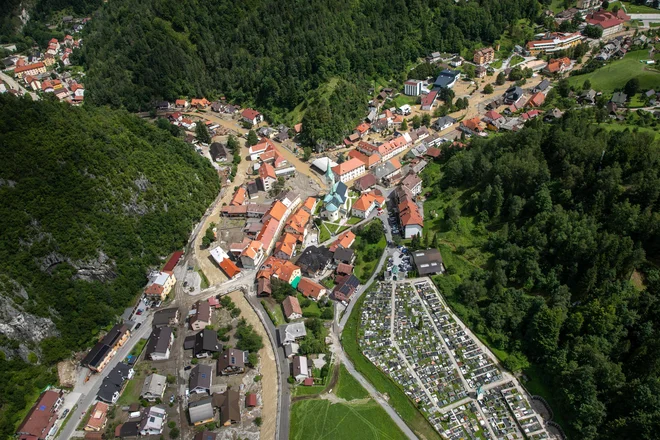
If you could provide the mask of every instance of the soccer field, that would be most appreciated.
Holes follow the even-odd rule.
[[[386,440],[392,440],[407,439],[383,409],[374,400],[370,399],[365,403],[332,403],[327,400],[306,400],[294,403],[292,407],[290,439],[295,440],[335,439]]]

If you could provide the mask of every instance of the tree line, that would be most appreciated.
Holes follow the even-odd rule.
[[[457,191],[465,191],[459,202],[444,208],[445,227],[455,228],[461,215],[470,216],[488,239],[479,251],[489,257],[486,267],[476,268],[454,285],[437,280],[448,296],[459,303],[462,317],[495,347],[510,353],[504,365],[515,370],[536,366],[559,408],[553,408],[568,420],[567,431],[572,438],[589,439],[656,438],[660,398],[660,351],[658,323],[660,316],[660,272],[656,264],[660,249],[660,148],[652,135],[633,131],[607,131],[594,123],[594,111],[568,111],[558,123],[548,124],[536,119],[518,133],[510,133],[487,140],[473,139],[468,149],[443,149],[441,187],[432,190],[432,197]]]

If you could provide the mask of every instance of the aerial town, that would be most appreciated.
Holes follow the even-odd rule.
[[[552,409],[544,399],[529,392],[520,375],[506,370],[496,353],[455,314],[435,281],[452,269],[428,234],[428,222],[437,215],[424,209],[431,188],[425,186],[428,168],[441,159],[444,152],[468,149],[472,139],[486,139],[517,131],[536,120],[559,120],[565,112],[546,103],[551,93],[586,109],[605,99],[606,119],[613,124],[626,119],[633,102],[652,110],[660,98],[660,90],[606,93],[586,86],[578,93],[561,90],[572,71],[582,70],[590,58],[609,63],[643,51],[637,65],[655,64],[658,35],[652,28],[630,31],[631,13],[600,9],[601,2],[579,0],[577,7],[547,14],[560,28],[579,14],[584,20],[577,30],[539,32],[523,46],[519,45],[503,59],[498,46],[481,47],[470,54],[434,52],[421,61],[440,72],[435,76],[407,79],[401,88],[374,86],[363,120],[337,145],[302,146],[303,124],[271,124],[260,110],[237,105],[224,98],[187,97],[154,103],[154,110],[139,117],[177,127],[192,150],[212,163],[222,182],[221,193],[191,234],[190,243],[153,268],[137,301],[87,350],[60,372],[60,384],[42,392],[15,432],[19,440],[172,438],[191,440],[286,438],[294,427],[292,405],[306,395],[330,395],[346,365],[344,331],[352,316],[357,316],[357,343],[360,353],[404,394],[442,439],[565,439],[562,427],[551,419]],[[66,38],[4,58],[0,92],[46,100],[51,95],[76,107],[84,103],[84,72],[71,63],[84,40],[75,37],[91,18],[66,17]],[[359,368],[347,370],[410,438],[418,438],[407,428],[395,401],[369,385]],[[571,59],[574,49],[585,43],[589,52]],[[584,33],[586,27],[599,29],[597,39]]]

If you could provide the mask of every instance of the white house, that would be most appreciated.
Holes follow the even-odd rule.
[[[140,433],[142,436],[155,435],[161,435],[167,416],[165,409],[157,406],[152,406],[144,416],[140,424]]]
[[[332,168],[336,180],[343,183],[353,180],[361,176],[366,173],[366,168],[364,162],[359,159],[354,157]]]
[[[250,123],[252,125],[256,125],[264,120],[263,115],[254,109],[248,108],[241,113],[241,118],[242,116],[243,121]]]
[[[292,374],[296,381],[301,382],[305,380],[305,379],[309,377],[309,369],[307,359],[305,356],[294,356],[292,364],[292,370],[293,368]]]
[[[166,387],[166,377],[155,373],[153,373],[146,378],[142,388],[141,397],[146,400],[152,402],[163,398]]]
[[[380,196],[377,196],[372,193],[363,193],[358,200],[352,205],[352,215],[359,218],[367,218],[373,211],[375,209],[383,205],[384,201],[384,197]]]
[[[412,96],[418,96],[421,94],[423,81],[418,80],[409,80],[404,83],[404,91],[405,95]]]

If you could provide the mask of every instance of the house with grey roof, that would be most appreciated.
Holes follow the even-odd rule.
[[[158,399],[162,399],[164,395],[167,384],[165,376],[153,373],[147,377],[143,385],[140,397],[148,401],[153,402]]]
[[[296,322],[285,325],[278,328],[279,338],[281,345],[288,345],[306,336],[306,330],[304,322]]]
[[[170,348],[174,340],[174,336],[171,327],[157,327],[153,329],[146,347],[145,354],[146,357],[154,361],[165,360],[169,359],[170,355]]]
[[[211,394],[212,376],[212,365],[197,364],[191,371],[189,379],[189,392],[192,394],[199,394],[204,393]]]
[[[195,343],[193,349],[193,355],[197,358],[204,358],[213,356],[213,354],[222,350],[222,346],[217,337],[217,332],[209,329],[204,329],[195,335]]]
[[[199,426],[208,423],[213,422],[215,418],[214,410],[213,401],[212,397],[208,397],[201,400],[194,402],[190,403],[188,407],[190,422],[195,426]]]

